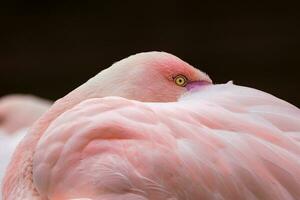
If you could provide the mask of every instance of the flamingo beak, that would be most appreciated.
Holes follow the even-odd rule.
[[[188,91],[189,91],[205,86],[211,85],[212,83],[212,81],[202,80],[200,81],[192,81],[186,84],[188,85],[185,86]]]

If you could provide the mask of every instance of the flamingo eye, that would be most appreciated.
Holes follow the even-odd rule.
[[[175,84],[179,86],[183,87],[187,84],[188,80],[186,77],[187,76],[181,75],[177,75],[174,79]]]

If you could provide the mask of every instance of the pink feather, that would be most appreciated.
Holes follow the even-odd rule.
[[[168,103],[144,103],[117,97],[95,98],[83,102],[63,114],[52,122],[38,143],[34,158],[34,183],[42,196],[51,199],[83,198],[98,199],[128,199],[132,200],[143,199],[162,199],[209,200],[216,199],[231,200],[235,199],[252,200],[295,200],[300,198],[300,110],[294,106],[273,96],[257,90],[234,85],[228,84],[206,86],[195,92],[188,94],[178,102]]]

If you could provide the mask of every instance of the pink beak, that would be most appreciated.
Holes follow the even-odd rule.
[[[205,86],[210,85],[213,83],[209,81],[205,81],[203,80],[201,81],[194,81],[187,83],[188,84],[184,87],[186,87],[188,91],[192,91],[191,90],[199,88]]]

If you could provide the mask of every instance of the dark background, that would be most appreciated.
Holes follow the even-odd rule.
[[[0,4],[0,95],[11,93],[30,93],[54,100],[62,96],[114,62],[135,53],[152,50],[166,51],[172,53],[209,74],[215,82],[220,83],[232,80],[237,84],[249,86],[269,92],[300,107],[300,82],[299,78],[300,56],[300,26],[299,7],[284,1],[268,3],[256,2],[235,4],[194,1],[159,1],[82,1],[78,3],[71,1],[28,1],[12,1]]]

